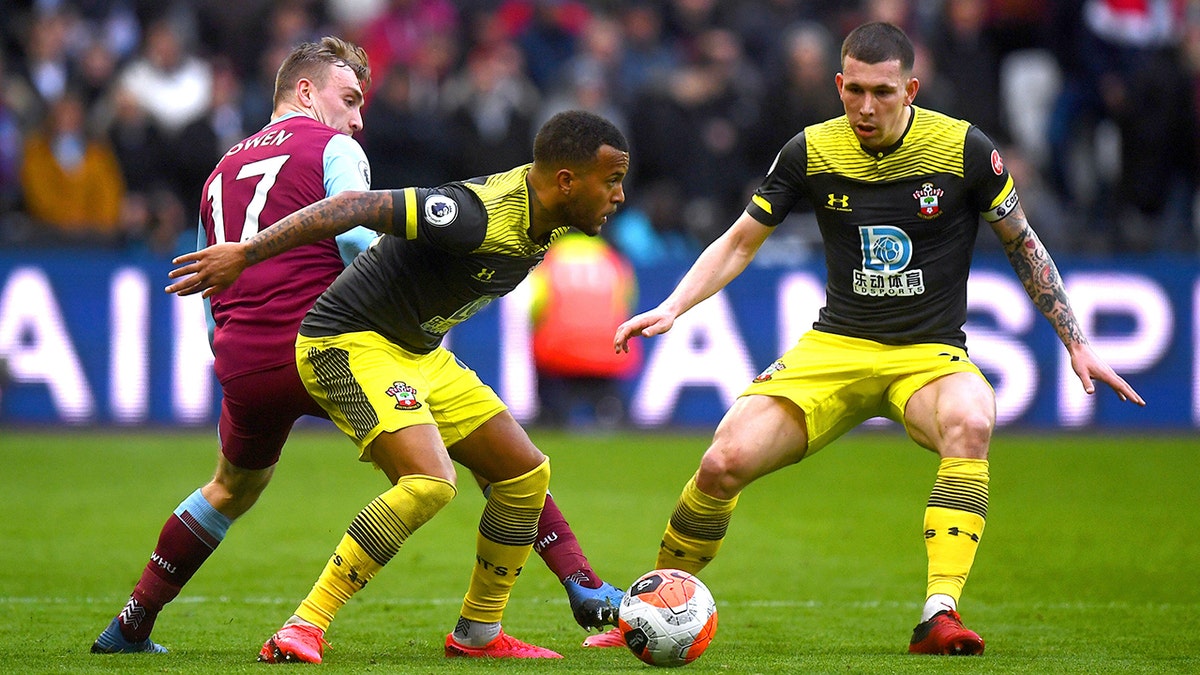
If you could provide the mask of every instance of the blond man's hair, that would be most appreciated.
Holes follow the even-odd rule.
[[[303,78],[311,80],[319,86],[324,86],[328,76],[328,66],[332,65],[349,67],[354,73],[364,93],[369,88],[371,79],[370,69],[366,52],[360,47],[352,43],[333,36],[325,36],[318,42],[305,42],[295,47],[284,60],[277,73],[275,87],[273,105],[277,106],[293,91],[298,81]]]

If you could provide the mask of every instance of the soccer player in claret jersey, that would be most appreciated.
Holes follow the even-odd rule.
[[[307,597],[260,651],[260,661],[322,661],[324,636],[338,611],[380,571],[411,535],[456,495],[453,459],[491,484],[477,531],[475,564],[456,627],[444,640],[447,657],[558,658],[558,653],[507,636],[500,625],[510,592],[536,540],[550,473],[549,464],[495,393],[441,344],[446,332],[518,285],[543,258],[552,241],[572,227],[594,237],[624,198],[622,182],[629,166],[627,142],[609,121],[583,111],[568,111],[548,119],[534,141],[534,162],[505,172],[430,188],[342,193],[302,209],[246,241],[217,245],[177,258],[168,292],[219,297],[244,271],[361,223],[385,234],[324,292],[300,325],[295,357],[305,387],[357,447],[359,459],[376,464],[394,484],[356,515]]]
[[[172,601],[219,544],[233,521],[251,508],[269,482],[292,424],[303,415],[328,416],[308,395],[296,372],[294,343],[300,320],[349,261],[378,235],[362,227],[298,248],[255,268],[234,287],[209,298],[206,305],[215,370],[223,395],[218,431],[220,448],[214,478],[183,500],[164,524],[154,551],[124,608],[97,638],[91,648],[94,653],[165,652],[150,636],[159,612]],[[203,192],[198,247],[244,239],[297,209],[344,190],[369,190],[369,166],[365,154],[351,135],[362,128],[361,105],[371,78],[365,53],[356,45],[328,36],[319,42],[298,45],[285,59],[277,74],[273,118],[263,129],[230,148],[209,177]],[[541,554],[566,587],[576,619],[587,629],[612,623],[612,612],[622,593],[595,576],[562,514],[550,503],[539,523],[539,536],[554,543]]]
[[[846,114],[803,130],[785,144],[742,215],[703,252],[671,294],[655,308],[632,318],[618,329],[613,346],[622,351],[633,336],[650,337],[667,331],[681,314],[721,289],[743,271],[776,225],[802,200],[814,207],[824,243],[827,272],[826,304],[813,328],[751,383],[720,423],[694,477],[685,485],[662,539],[656,565],[698,573],[718,554],[740,492],[756,479],[804,459],[867,419],[881,415],[903,424],[912,440],[940,456],[921,531],[928,558],[926,602],[907,649],[918,654],[981,654],[985,645],[979,635],[964,626],[956,609],[984,529],[989,493],[988,449],[995,420],[995,393],[966,352],[967,278],[981,215],[1000,239],[1025,290],[1056,331],[1087,394],[1095,391],[1094,379],[1109,384],[1120,399],[1144,406],[1142,398],[1093,352],[1075,317],[1054,263],[1026,219],[1012,181],[994,145],[976,126],[912,105],[920,83],[912,74],[914,48],[901,30],[884,22],[858,26],[845,39],[836,83]]]

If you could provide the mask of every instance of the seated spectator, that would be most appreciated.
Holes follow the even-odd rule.
[[[370,159],[374,184],[384,186],[439,185],[452,179],[451,164],[454,153],[449,129],[437,111],[414,95],[412,73],[406,65],[394,64],[379,81],[370,105],[363,110],[364,127],[358,136]]]
[[[504,41],[486,48],[478,48],[468,55],[464,73],[448,81],[443,89],[447,118],[457,155],[452,164],[452,175],[480,176],[529,161],[529,143],[534,134],[534,120],[541,103],[540,93],[527,76],[521,53],[513,43]]]
[[[168,136],[172,136],[207,113],[211,104],[212,84],[212,70],[210,64],[189,52],[188,41],[168,16],[157,20],[147,28],[142,55],[129,64],[120,77],[120,85],[133,93],[139,103]]]
[[[45,125],[31,134],[26,140],[20,174],[25,208],[32,220],[47,227],[44,233],[47,240],[67,239],[90,243],[118,243],[121,239],[119,217],[125,189],[120,167],[111,148],[105,140],[89,135],[85,127],[86,112],[79,94],[69,91],[52,103]],[[43,238],[35,233],[35,240]]]
[[[636,114],[630,117],[630,142],[635,148],[632,171],[638,190],[666,181],[682,193],[684,218],[690,236],[704,246],[720,235],[720,224],[739,214],[747,200],[747,184],[764,169],[750,165],[746,152],[759,119],[761,83],[745,59],[736,36],[726,29],[713,29],[696,38],[702,57],[671,74],[664,86],[645,89],[634,107]]]
[[[576,54],[578,40],[590,18],[591,12],[586,4],[572,0],[504,0],[496,10],[496,17],[504,28],[505,35],[518,45],[524,57],[528,77],[540,91],[545,91],[558,79],[562,66]]]
[[[0,240],[5,237],[5,226],[8,215],[17,208],[20,198],[20,185],[18,175],[23,139],[18,108],[10,98],[10,94],[19,94],[22,90],[14,85],[14,79],[7,70],[5,56],[0,49]]]
[[[765,88],[761,121],[751,133],[751,156],[772,157],[793,136],[806,127],[842,115],[843,109],[837,95],[827,84],[833,80],[838,69],[838,46],[829,31],[819,23],[801,22],[788,28],[783,38],[779,58],[781,62],[779,72],[770,80]],[[921,85],[924,96],[926,82],[922,77]]]
[[[657,85],[667,79],[669,73],[680,66],[681,58],[664,42],[662,16],[649,2],[633,2],[622,8],[619,19],[622,30],[622,52],[619,58],[620,66],[617,84],[621,88],[613,92],[613,99],[629,107],[644,88]]]
[[[593,61],[572,61],[568,67],[561,82],[549,91],[541,105],[535,121],[539,126],[555,114],[567,110],[585,110],[603,116],[624,132],[629,128],[623,111],[611,98],[610,89],[599,64]]]
[[[34,12],[23,38],[22,51],[14,66],[33,96],[20,111],[24,125],[34,124],[45,115],[51,102],[62,96],[78,78],[78,66],[72,59],[68,49],[68,37],[71,26],[71,17],[67,12],[52,9]]]
[[[126,243],[134,248],[157,238],[157,233],[166,228],[179,229],[182,225],[185,210],[173,187],[170,168],[172,152],[159,128],[150,119],[129,90],[117,86],[111,93],[106,105],[111,109],[107,129],[107,139],[114,152],[120,167],[126,190],[121,209],[121,229],[126,238]],[[179,212],[178,221],[165,221],[159,216]],[[193,201],[199,202],[198,192]]]
[[[1008,130],[1001,116],[1002,106],[999,97],[999,48],[992,40],[986,29],[988,2],[984,0],[948,0],[935,38],[927,42],[937,72],[956,94],[951,106],[938,110],[955,117],[970,120],[996,142],[1006,144],[1009,140]]]
[[[386,8],[376,17],[367,21],[362,30],[362,44],[368,55],[371,68],[377,72],[388,72],[394,65],[411,66],[419,61],[428,41],[439,35],[453,35],[458,31],[460,23],[459,13],[454,3],[444,0],[388,0]]]

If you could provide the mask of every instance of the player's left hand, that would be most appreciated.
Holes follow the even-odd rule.
[[[169,272],[168,277],[180,280],[164,288],[165,292],[182,296],[203,292],[202,297],[206,298],[232,285],[248,264],[240,243],[225,243],[215,245],[177,257],[171,262],[179,266]]]
[[[1131,402],[1143,407],[1147,403],[1134,389],[1105,362],[1098,356],[1089,344],[1083,343],[1077,343],[1068,347],[1072,368],[1080,379],[1087,394],[1093,394],[1095,390],[1094,379],[1107,383],[1115,392],[1121,400]]]

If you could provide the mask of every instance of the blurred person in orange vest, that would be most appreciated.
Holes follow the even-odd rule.
[[[47,226],[47,231],[36,235],[39,239],[56,237],[85,242],[119,244],[121,240],[119,220],[125,185],[115,154],[105,140],[89,133],[86,128],[86,109],[77,92],[68,92],[52,103],[44,127],[30,135],[25,143],[20,175],[24,205],[31,219]]]
[[[617,250],[602,239],[572,231],[555,242],[540,265],[528,276],[532,287],[533,356],[538,375],[540,407],[539,423],[557,427],[569,425],[577,404],[585,403],[596,425],[610,428],[622,423],[625,411],[619,381],[632,375],[641,365],[640,351],[623,358],[612,350],[610,334],[635,307],[638,289],[634,269]]]

